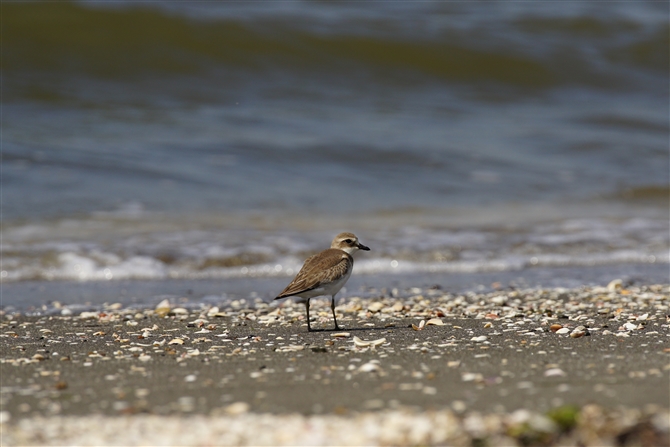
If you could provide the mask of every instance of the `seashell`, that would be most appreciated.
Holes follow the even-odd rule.
[[[424,328],[426,323],[425,320],[421,320],[418,326],[414,324],[412,324],[412,328],[416,331],[421,330]]]
[[[478,382],[483,380],[483,375],[480,373],[464,373],[461,375],[462,381],[467,382],[474,381]]]
[[[363,372],[375,372],[381,370],[381,368],[377,363],[369,362],[362,365],[358,368],[358,371]]]
[[[487,336],[483,335],[481,336],[473,337],[472,336],[471,341],[479,342],[483,342],[487,340],[488,338]]]
[[[215,306],[214,306],[207,311],[207,316],[210,317],[214,317],[218,312],[219,314],[219,307]]]
[[[622,289],[623,285],[623,281],[620,279],[615,279],[610,282],[607,286],[607,290],[610,292],[615,292],[618,290]]]
[[[400,302],[396,302],[392,307],[392,310],[395,312],[399,312],[403,310],[404,308],[404,304]]]
[[[167,345],[182,345],[184,344],[184,340],[179,338],[176,338],[167,343],[169,344]]]
[[[340,338],[346,338],[350,337],[351,334],[348,332],[340,332],[342,333],[337,333],[331,334],[331,337]]]
[[[429,325],[444,326],[444,322],[439,318],[432,318],[425,323],[425,325]]]
[[[361,339],[355,336],[354,335],[353,340],[355,346],[360,347],[375,347],[382,344],[386,342],[386,338],[376,339],[378,340],[366,341]]]
[[[374,313],[377,312],[381,311],[385,306],[383,303],[379,302],[374,302],[369,305],[368,304],[367,310]]]
[[[550,330],[553,332],[555,332],[564,327],[560,324],[553,324],[550,326]]]
[[[240,415],[248,412],[250,407],[246,402],[236,402],[225,407],[225,412],[230,415]]]
[[[162,301],[156,306],[155,311],[159,316],[163,316],[167,315],[170,311],[171,307],[169,301],[165,299]]]
[[[564,371],[559,368],[552,368],[545,371],[544,374],[545,377],[564,376],[567,374]]]
[[[624,329],[630,331],[635,330],[639,327],[638,326],[632,323],[626,322],[623,326]]]
[[[188,327],[197,327],[199,328],[205,325],[206,324],[208,324],[208,320],[207,320],[200,318],[198,319],[197,319],[188,323],[187,324]]]
[[[568,328],[564,327],[557,330],[556,333],[557,334],[561,335],[569,333],[571,331]]]

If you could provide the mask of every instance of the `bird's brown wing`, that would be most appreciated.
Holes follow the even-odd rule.
[[[334,281],[344,276],[353,264],[353,258],[347,253],[341,250],[335,249],[329,249],[308,258],[295,278],[275,299],[279,299],[294,295],[318,288],[322,284]]]

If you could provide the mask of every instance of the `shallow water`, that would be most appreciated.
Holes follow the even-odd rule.
[[[609,268],[625,265],[668,265],[669,234],[668,71],[668,4],[625,2],[603,7],[596,3],[421,3],[343,4],[316,2],[263,3],[117,2],[3,4],[2,222],[2,284],[55,281],[202,280],[291,277],[307,255],[324,248],[338,231],[353,231],[374,250],[357,260],[356,275],[404,275],[521,272],[540,267]]]

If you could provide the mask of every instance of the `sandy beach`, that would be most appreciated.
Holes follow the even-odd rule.
[[[336,308],[342,330],[335,332],[326,299],[312,301],[312,327],[322,331],[307,332],[303,306],[289,301],[273,305],[235,301],[225,308],[204,306],[196,311],[164,302],[154,309],[137,310],[111,304],[101,311],[55,316],[4,315],[1,327],[2,419],[2,445],[293,445],[297,444],[334,445],[446,444],[455,445],[669,445],[670,360],[668,310],[670,285],[656,285],[625,288],[616,280],[607,287],[513,290],[455,295],[436,289],[412,289],[408,298],[394,298],[392,293],[373,299],[348,298]]]

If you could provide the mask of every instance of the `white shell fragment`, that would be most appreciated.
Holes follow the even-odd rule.
[[[376,339],[378,340],[366,341],[361,339],[355,336],[354,335],[353,340],[355,346],[360,347],[375,347],[382,344],[386,342],[386,338]]]
[[[382,302],[373,302],[368,306],[367,310],[374,313],[381,311],[385,306]]]
[[[236,415],[240,415],[248,412],[250,407],[246,402],[236,402],[232,404],[231,404],[226,407],[225,406],[225,411],[227,414],[235,416]]]
[[[549,369],[544,372],[544,376],[547,377],[565,376],[566,374],[564,371],[559,368],[552,368],[550,369]]]
[[[373,362],[369,362],[362,365],[358,368],[358,371],[363,372],[375,372],[381,370],[381,368],[378,363]]]
[[[425,320],[421,320],[418,326],[414,324],[412,324],[412,328],[416,331],[423,330],[426,324],[426,322]]]
[[[160,315],[165,315],[170,312],[171,308],[169,301],[165,299],[159,303],[155,308],[155,312]]]
[[[180,338],[176,338],[167,343],[170,345],[182,345],[184,344],[184,340]]]
[[[444,324],[444,322],[439,318],[433,318],[427,321],[426,321],[425,325],[430,325],[443,326]]]
[[[621,289],[623,285],[623,281],[620,279],[617,279],[613,280],[608,284],[607,289],[610,292],[615,292]]]
[[[337,333],[331,334],[331,337],[340,338],[346,338],[350,337],[351,334],[348,332],[340,332],[342,333]]]

